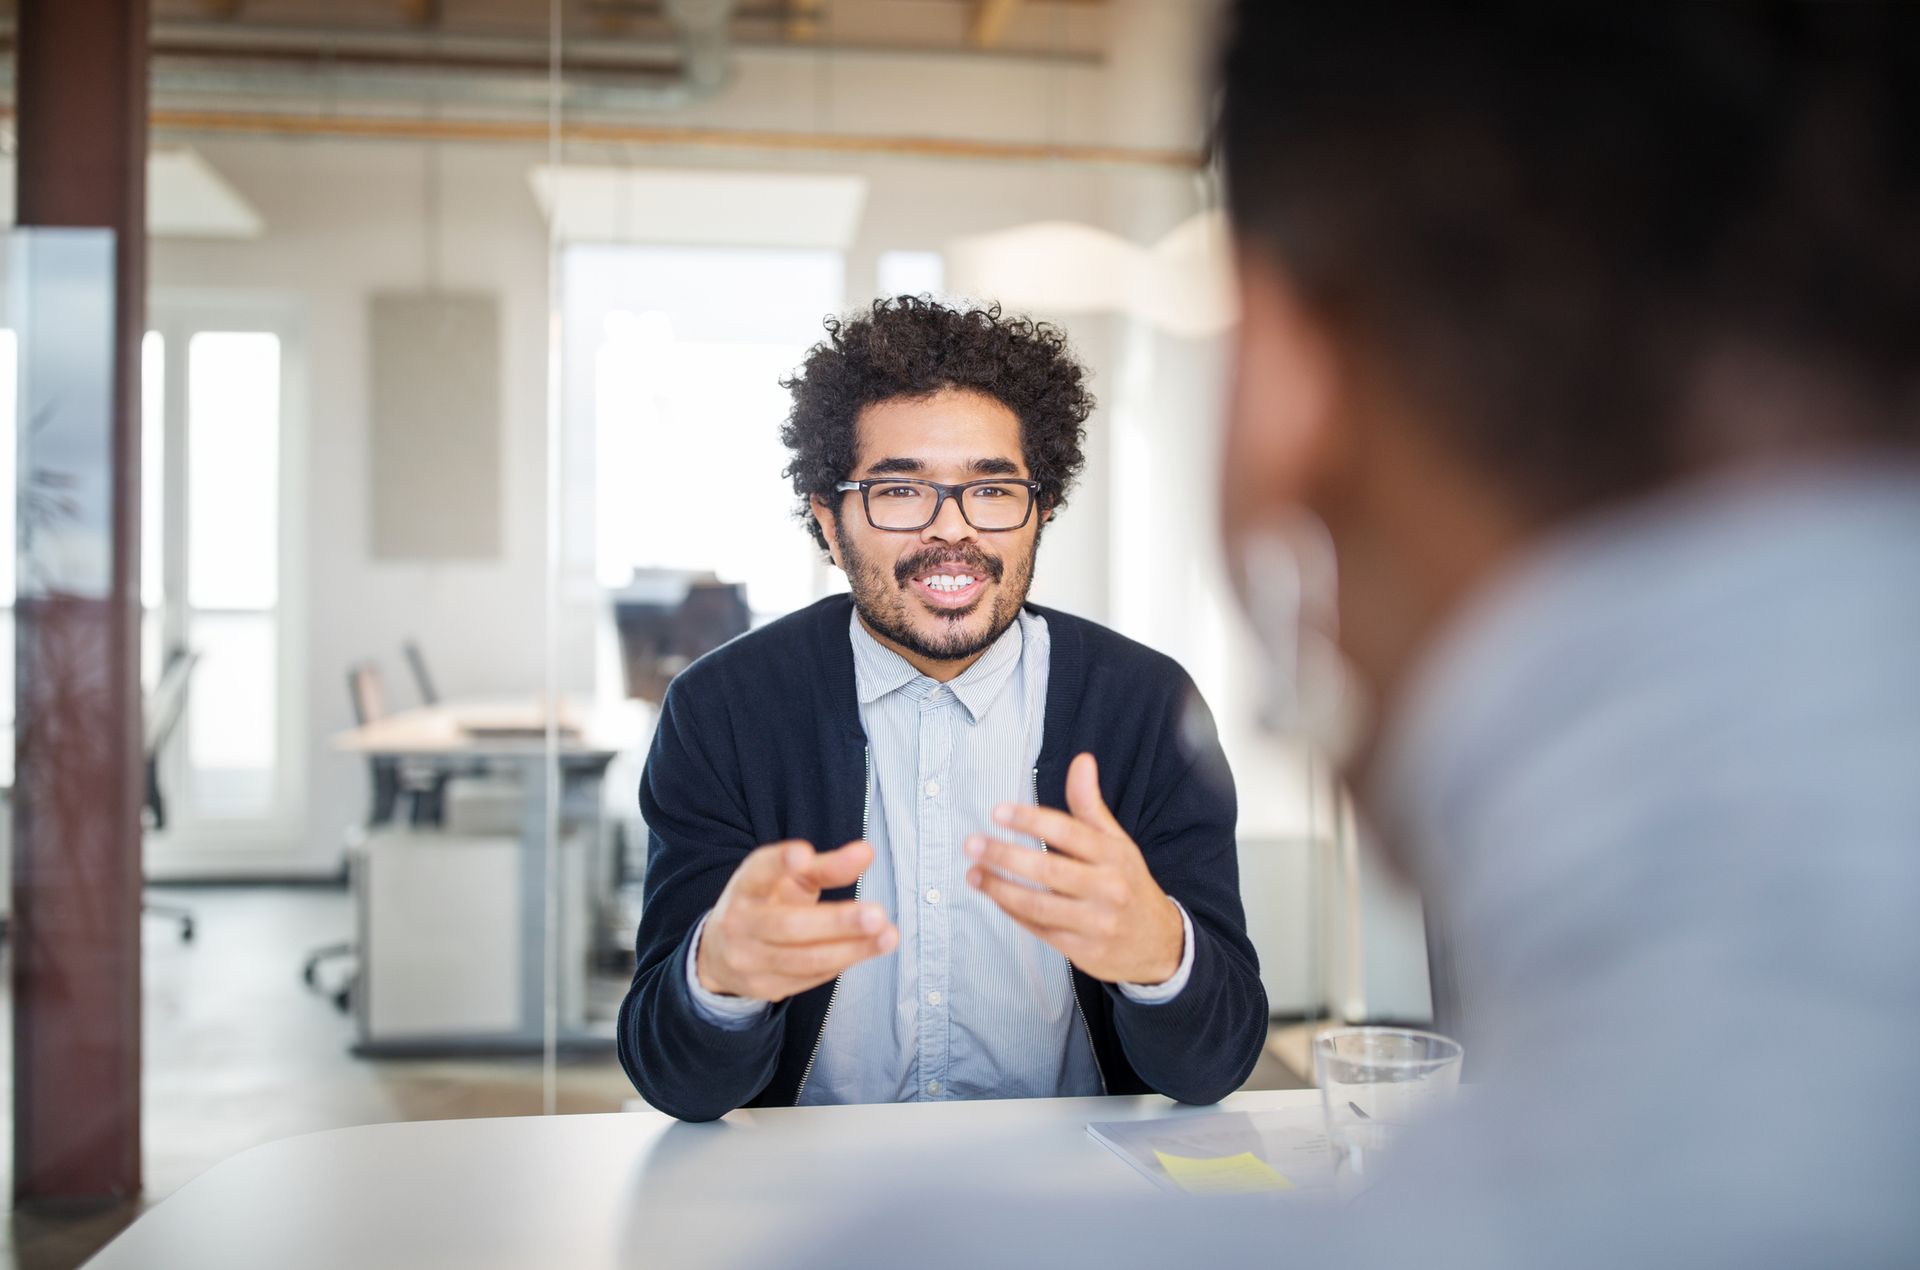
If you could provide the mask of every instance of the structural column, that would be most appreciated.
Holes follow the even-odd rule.
[[[148,0],[19,0],[17,7],[17,221],[27,241],[10,266],[21,359],[20,531],[11,936],[13,941],[14,1185],[17,1202],[113,1202],[140,1190],[140,952],[142,739],[139,667],[139,353],[145,318],[145,174],[148,96]]]

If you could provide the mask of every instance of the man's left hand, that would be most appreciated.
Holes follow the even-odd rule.
[[[969,884],[989,897],[1013,919],[1094,978],[1116,984],[1159,985],[1178,971],[1184,952],[1184,925],[1178,908],[1154,880],[1138,847],[1115,820],[1100,794],[1096,763],[1090,752],[1074,758],[1065,781],[1070,813],[1029,805],[1002,805],[993,812],[997,824],[1045,842],[1046,853],[973,834],[964,848],[976,865],[968,873]],[[1011,878],[1027,880],[1047,889],[1037,890]]]

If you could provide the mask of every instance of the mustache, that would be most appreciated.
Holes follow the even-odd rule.
[[[997,558],[977,550],[958,550],[948,547],[925,550],[903,558],[897,562],[894,570],[897,585],[905,586],[918,573],[944,565],[956,565],[970,568],[995,583],[1001,581],[1004,571],[1004,563]]]

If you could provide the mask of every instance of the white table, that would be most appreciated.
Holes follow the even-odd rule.
[[[893,1195],[991,1186],[1045,1196],[1151,1196],[1154,1186],[1085,1132],[1087,1122],[1207,1113],[1157,1096],[741,1110],[711,1125],[681,1124],[656,1112],[404,1123],[328,1131],[256,1147],[216,1166],[146,1214],[88,1264],[94,1270],[149,1270],[154,1267],[380,1270],[659,1267],[751,1266]],[[1234,1094],[1218,1109],[1260,1111],[1318,1107],[1315,1090]]]

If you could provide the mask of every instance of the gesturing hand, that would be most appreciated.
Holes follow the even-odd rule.
[[[761,847],[750,853],[729,880],[702,930],[695,969],[701,986],[714,993],[776,1002],[828,981],[854,963],[893,951],[899,933],[876,905],[849,901],[819,902],[823,890],[852,884],[873,860],[872,847],[862,840],[819,854],[806,842],[789,841]]]
[[[994,809],[996,823],[1047,843],[1046,853],[973,834],[964,849],[976,863],[967,880],[1019,923],[1093,977],[1106,982],[1151,985],[1165,982],[1177,972],[1184,953],[1184,925],[1177,907],[1152,878],[1139,849],[1108,810],[1099,791],[1096,762],[1090,753],[1081,753],[1069,767],[1065,791],[1072,815],[1050,808],[1007,804]],[[1047,887],[1039,891],[999,875],[995,871]]]

